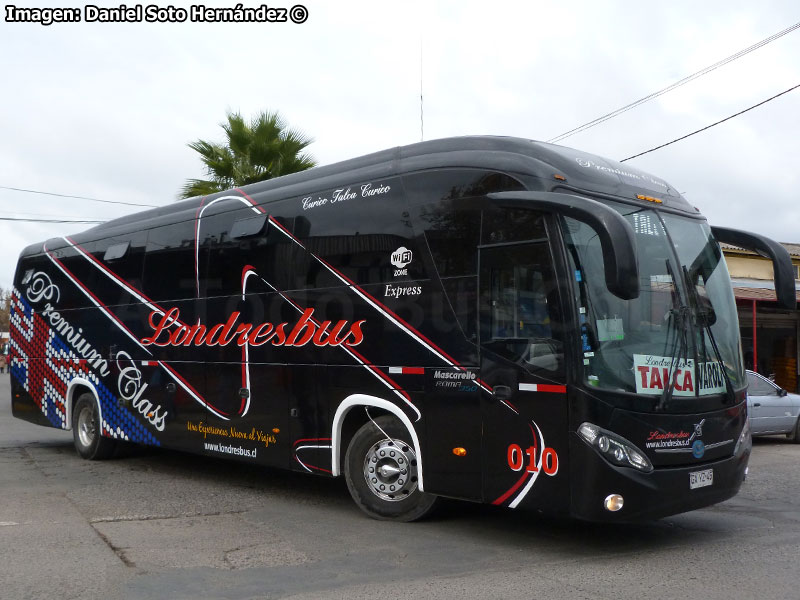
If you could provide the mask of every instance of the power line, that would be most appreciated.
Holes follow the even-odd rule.
[[[83,224],[98,224],[103,223],[106,221],[98,220],[76,220],[54,219],[20,218],[22,217],[6,217],[0,216],[0,221],[32,222],[49,223],[58,223],[62,224],[66,223]]]
[[[67,198],[79,199],[103,203],[112,204],[155,208],[159,205],[132,203],[128,202],[105,200],[87,197],[61,194],[27,189],[5,186],[0,186],[0,189],[12,190],[15,191],[53,196]]]
[[[722,123],[747,112],[800,87],[800,83],[786,90],[737,113],[683,136],[640,153],[633,155],[621,160],[620,162],[624,162],[667,146],[682,140]]]
[[[646,96],[638,100],[577,127],[548,140],[549,143],[558,142],[577,133],[584,131],[601,123],[617,116],[683,85],[739,58],[799,28],[800,23],[797,23],[757,43],[676,82],[667,87]]]
[[[18,217],[41,217],[52,218],[75,219],[86,220],[95,218],[93,217],[85,217],[77,215],[69,215],[53,213],[44,213],[13,210],[5,212],[11,213],[5,216]]]

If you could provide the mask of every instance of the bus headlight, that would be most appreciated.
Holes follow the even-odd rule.
[[[579,426],[577,431],[581,438],[598,451],[610,462],[620,466],[631,467],[648,473],[654,470],[652,464],[643,452],[626,439],[591,423],[585,422]]]
[[[743,450],[752,448],[752,439],[750,426],[749,417],[745,420],[745,424],[737,442],[734,449],[734,456],[739,454],[740,450],[745,451]]]

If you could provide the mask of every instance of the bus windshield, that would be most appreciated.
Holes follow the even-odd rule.
[[[641,292],[636,299],[625,301],[611,294],[605,286],[602,252],[599,240],[591,227],[567,218],[565,237],[574,275],[581,339],[582,364],[585,383],[596,387],[645,395],[680,398],[720,394],[741,389],[745,385],[738,331],[738,319],[728,271],[718,246],[706,222],[662,213],[652,209],[609,202],[610,206],[622,214],[631,225],[636,236]]]

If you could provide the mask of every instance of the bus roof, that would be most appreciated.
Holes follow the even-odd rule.
[[[394,176],[405,173],[446,168],[477,168],[494,170],[518,176],[542,179],[541,189],[551,191],[588,192],[635,202],[637,195],[660,199],[661,206],[695,215],[699,213],[670,185],[661,179],[628,165],[567,147],[514,137],[488,136],[466,136],[434,140],[393,148],[332,164],[244,186],[240,189],[260,204],[280,199],[305,195],[342,185]],[[98,234],[115,234],[132,227],[151,227],[175,221],[193,218],[203,198],[190,199],[121,217],[91,228],[78,237],[94,238]]]

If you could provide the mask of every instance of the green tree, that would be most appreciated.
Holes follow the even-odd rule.
[[[199,153],[209,179],[189,179],[182,189],[179,198],[188,198],[207,195],[232,188],[308,169],[316,165],[313,158],[303,152],[313,139],[296,130],[287,128],[286,124],[277,112],[262,112],[247,123],[240,113],[228,112],[226,122],[220,123],[227,137],[227,143],[221,144],[198,140],[187,145]]]

